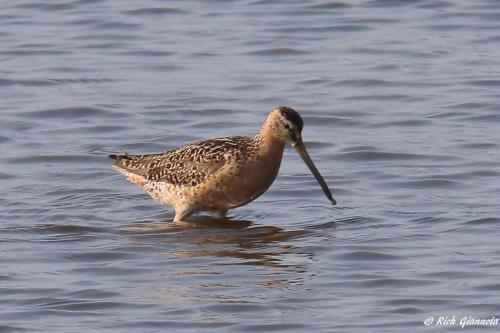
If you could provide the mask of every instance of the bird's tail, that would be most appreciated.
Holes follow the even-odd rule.
[[[117,155],[115,154],[111,154],[107,157],[113,160],[113,165],[115,166],[124,168],[129,170],[132,171],[131,169],[135,169],[134,165],[139,156],[130,155],[126,153],[124,154]]]
[[[119,155],[111,154],[107,156],[114,161],[112,165],[114,169],[126,177],[130,181],[140,186],[144,185],[146,181],[144,177],[139,170],[134,170],[134,168],[131,168],[131,164],[134,160],[133,156],[127,154]]]

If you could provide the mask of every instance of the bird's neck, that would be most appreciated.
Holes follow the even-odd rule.
[[[265,154],[278,155],[281,157],[281,155],[284,149],[285,143],[275,135],[275,129],[265,123],[259,132],[254,138],[259,146],[259,151]]]

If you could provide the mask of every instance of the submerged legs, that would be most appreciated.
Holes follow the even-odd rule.
[[[226,218],[227,210],[227,209],[223,210],[220,210],[216,212],[216,216],[219,218],[224,219]]]
[[[192,215],[192,214],[196,212],[196,209],[193,207],[188,206],[184,206],[182,207],[175,207],[175,216],[173,222],[180,222],[185,221],[185,219]]]
[[[175,216],[173,222],[177,223],[182,222],[187,222],[186,219],[199,210],[196,207],[192,206],[178,206],[176,207],[175,208]],[[221,219],[225,219],[228,210],[226,209],[221,209],[223,210],[218,210],[214,213],[216,213],[216,217]]]

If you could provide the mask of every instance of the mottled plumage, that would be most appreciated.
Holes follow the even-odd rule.
[[[303,122],[299,114],[291,108],[280,107],[273,110],[257,135],[253,137],[236,136],[206,140],[186,145],[173,150],[158,154],[136,155],[109,155],[114,160],[113,167],[134,183],[140,186],[158,202],[175,206],[176,213],[174,221],[180,221],[197,211],[217,211],[222,218],[229,209],[243,205],[253,200],[263,193],[272,183],[278,173],[285,142],[304,150],[301,137]],[[323,190],[329,191],[319,175]],[[312,170],[317,178],[319,174],[312,164]]]
[[[136,155],[110,155],[116,160],[115,165],[137,175],[143,176],[146,181],[151,181],[164,182],[178,186],[195,186],[201,183],[210,175],[216,172],[225,164],[238,159],[247,153],[249,144],[251,144],[251,138],[238,136],[213,139],[186,145],[173,150],[158,154]]]

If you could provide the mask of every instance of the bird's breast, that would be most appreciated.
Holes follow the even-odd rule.
[[[237,157],[233,156],[218,172],[210,177],[202,184],[196,187],[196,194],[191,194],[191,196],[196,198],[197,205],[208,210],[217,210],[233,208],[241,206],[255,199],[267,190],[278,174],[281,162],[283,151],[283,145],[265,147],[268,149],[259,149],[259,147],[253,147]]]
[[[255,199],[265,192],[271,185],[275,179],[279,171],[283,152],[283,148],[277,147],[278,148],[264,153],[252,155],[245,162],[238,165],[233,169],[233,174],[226,179],[228,191],[224,194],[233,207],[241,206]]]

